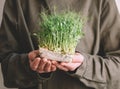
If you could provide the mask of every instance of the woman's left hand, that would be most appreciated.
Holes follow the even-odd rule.
[[[57,66],[57,68],[61,69],[59,70],[68,71],[73,71],[77,68],[82,64],[84,60],[84,56],[79,53],[75,53],[75,55],[72,55],[72,62],[68,63],[63,62],[57,63],[59,62],[53,62],[53,64]]]

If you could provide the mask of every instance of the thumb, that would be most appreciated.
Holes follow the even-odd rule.
[[[37,57],[39,56],[39,50],[35,50],[28,53],[28,58],[32,61]]]
[[[75,63],[80,63],[84,61],[84,56],[79,53],[76,53],[76,54],[72,56],[72,60],[73,58],[72,62]]]

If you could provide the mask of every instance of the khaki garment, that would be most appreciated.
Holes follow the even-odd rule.
[[[4,83],[6,87],[15,87],[21,89],[120,89],[120,76],[119,78],[120,72],[120,20],[116,5],[114,0],[6,0],[5,5],[3,18],[2,25],[0,29],[0,59],[2,66],[2,70],[4,79]],[[33,50],[38,48],[34,37],[30,35],[38,29],[38,21],[40,20],[38,17],[39,13],[44,9],[48,9],[51,14],[53,11],[53,6],[55,6],[58,13],[70,7],[70,9],[80,13],[84,16],[88,18],[83,30],[84,30],[85,35],[78,44],[76,48],[76,52],[77,51],[84,55],[85,60],[81,66],[73,72],[66,72],[59,70],[52,73],[41,74],[37,74],[37,73],[30,70],[28,62],[27,53]]]

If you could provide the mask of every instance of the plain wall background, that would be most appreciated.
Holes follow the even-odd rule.
[[[2,13],[3,7],[5,0],[0,0],[0,25],[1,23],[2,17]],[[0,89],[9,89],[7,88],[5,88],[3,84],[3,80],[1,72],[1,67],[0,70]],[[116,0],[116,2],[120,13],[120,0]],[[8,88],[10,89],[14,89],[16,88]]]
[[[1,24],[2,17],[2,13],[3,7],[5,0],[0,0],[0,22]]]
[[[120,13],[120,0],[116,0],[116,3],[119,11]]]

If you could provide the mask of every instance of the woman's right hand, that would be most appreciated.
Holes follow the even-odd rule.
[[[28,53],[29,62],[30,64],[30,68],[34,71],[38,72],[39,73],[45,73],[49,72],[56,71],[57,68],[56,67],[53,63],[52,65],[52,61],[45,58],[46,57],[43,58],[39,56],[39,50],[33,50],[35,51],[30,51],[32,52]]]

